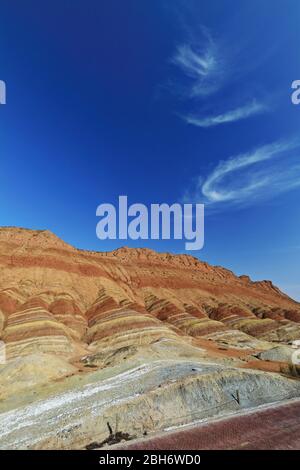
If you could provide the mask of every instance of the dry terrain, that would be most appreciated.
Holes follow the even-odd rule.
[[[108,253],[83,251],[70,246],[48,231],[36,231],[9,227],[0,229],[0,338],[6,345],[7,363],[0,366],[0,449],[35,449],[44,448],[69,449],[101,447],[124,439],[129,440],[199,421],[218,417],[265,404],[300,397],[299,368],[292,364],[292,342],[300,338],[300,304],[288,297],[269,281],[254,282],[247,276],[237,276],[226,268],[212,266],[191,256],[157,253],[151,250],[122,248]],[[272,429],[276,430],[277,422],[273,419]]]

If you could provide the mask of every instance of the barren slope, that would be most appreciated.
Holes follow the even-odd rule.
[[[0,228],[0,339],[5,342],[8,362],[0,367],[0,448],[49,447],[54,448],[83,447],[95,440],[104,441],[108,434],[107,421],[116,429],[137,436],[204,417],[228,412],[233,409],[299,396],[298,368],[291,365],[292,341],[300,338],[300,305],[284,294],[269,281],[253,282],[246,276],[238,277],[224,268],[211,266],[188,255],[159,254],[151,250],[123,248],[109,253],[100,253],[78,250],[67,244],[48,231],[36,231],[14,228]]]

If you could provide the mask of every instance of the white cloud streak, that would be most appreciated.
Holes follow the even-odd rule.
[[[185,44],[178,47],[177,52],[173,60],[175,64],[181,67],[186,74],[192,78],[199,79],[206,77],[210,74],[216,69],[217,63],[215,58],[212,52],[209,48],[201,55],[193,51],[190,45]]]
[[[294,140],[289,142],[281,141],[260,147],[251,152],[232,157],[225,161],[221,161],[206,179],[199,181],[195,197],[209,205],[213,205],[219,207],[224,207],[224,202],[228,205],[250,205],[255,203],[259,200],[266,199],[295,188],[300,187],[300,161],[298,157],[300,152],[300,140]]]
[[[206,32],[206,36],[202,40],[202,45],[197,47],[188,43],[178,46],[175,54],[171,61],[174,64],[181,70],[189,81],[187,88],[187,94],[191,97],[205,97],[217,91],[221,86],[224,72],[222,62],[216,46],[211,37]]]
[[[203,30],[202,35],[198,42],[179,44],[171,61],[182,73],[180,80],[181,85],[178,89],[182,88],[184,97],[194,101],[199,106],[201,101],[222,90],[234,72],[234,60],[229,60],[222,48],[214,40],[207,30]],[[255,99],[234,109],[206,116],[202,114],[183,114],[181,117],[189,124],[204,128],[206,128],[236,122],[264,112],[269,111],[269,107]]]
[[[207,128],[245,119],[252,116],[263,113],[268,111],[268,107],[265,105],[254,100],[251,102],[244,106],[225,112],[225,113],[207,117],[185,116],[183,118],[187,123],[198,127]]]

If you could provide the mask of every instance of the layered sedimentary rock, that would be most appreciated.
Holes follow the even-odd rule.
[[[278,400],[300,396],[300,384],[297,378],[299,371],[291,362],[293,341],[300,338],[300,305],[283,293],[269,281],[252,282],[248,276],[236,276],[227,269],[213,266],[187,255],[160,254],[148,249],[120,249],[106,254],[75,249],[48,231],[36,231],[3,227],[0,231],[0,339],[5,343],[7,362],[0,367],[0,447],[19,448],[82,448],[94,441],[104,442],[108,432],[107,424],[133,437],[211,416]],[[48,421],[43,419],[46,408]]]
[[[70,339],[70,331],[64,324],[56,320],[54,316],[49,312],[42,301],[37,299],[31,299],[23,305],[15,312],[10,314],[7,318],[2,338],[7,347],[7,353],[9,358],[29,354],[36,351],[45,352],[51,352],[55,354],[67,354],[72,353],[72,345]]]
[[[119,347],[148,344],[153,342],[162,338],[173,338],[177,336],[173,331],[158,320],[140,306],[130,302],[118,302],[112,297],[106,294],[104,290],[92,306],[86,313],[89,328],[86,337],[86,341],[92,350],[103,349],[115,349]]]
[[[176,305],[171,301],[164,299],[159,299],[154,295],[148,295],[145,300],[148,311],[155,315],[160,320],[170,325],[172,325],[186,334],[195,337],[200,337],[218,331],[223,331],[227,328],[220,322],[211,320],[205,312],[199,307],[184,305],[181,307]]]

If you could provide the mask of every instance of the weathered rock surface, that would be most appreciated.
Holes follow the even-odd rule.
[[[136,436],[242,408],[293,397],[300,396],[300,383],[290,365],[292,350],[289,343],[300,338],[300,304],[289,298],[269,281],[252,282],[248,276],[236,276],[229,270],[213,266],[187,255],[160,254],[148,249],[121,249],[108,253],[89,252],[75,249],[48,231],[36,231],[14,228],[1,228],[0,233],[0,339],[6,344],[7,364],[0,367],[0,448],[81,448],[94,441],[103,442],[108,436],[107,421],[114,430]]]
[[[77,372],[77,369],[65,360],[55,355],[42,353],[38,354],[30,354],[8,362],[9,363],[0,366],[0,402],[22,392],[30,387],[35,387],[49,383],[49,381],[54,381],[73,374]]]

